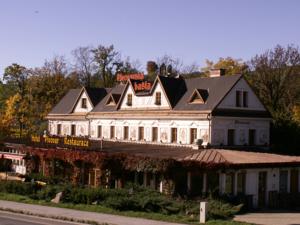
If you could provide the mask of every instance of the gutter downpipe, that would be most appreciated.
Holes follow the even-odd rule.
[[[207,113],[207,119],[209,122],[209,140],[208,144],[212,145],[211,144],[211,135],[212,137],[211,132],[211,122],[212,116],[210,112],[208,115]]]

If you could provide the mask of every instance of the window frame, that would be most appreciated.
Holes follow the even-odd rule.
[[[57,135],[62,135],[62,131],[61,133],[62,130],[61,127],[62,129],[62,124],[57,124]]]
[[[132,95],[133,94],[129,93],[127,95],[127,103],[126,101],[127,106],[132,106]]]
[[[139,128],[138,126],[138,140],[140,141],[144,141],[145,138],[144,133],[144,127],[140,126]]]
[[[129,126],[124,126],[123,129],[123,140],[129,140]]]
[[[176,127],[172,127],[171,130],[171,143],[177,143],[178,139],[177,137],[178,135],[177,128]],[[173,133],[174,130],[175,136]]]
[[[158,142],[158,127],[152,127],[152,142]]]
[[[81,108],[86,109],[87,109],[87,98],[82,98],[81,101]]]
[[[162,96],[161,98],[161,92],[155,92],[155,105],[161,105],[161,100]]]
[[[71,136],[76,136],[76,124],[71,124]]]

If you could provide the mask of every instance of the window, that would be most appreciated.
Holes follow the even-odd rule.
[[[87,99],[86,98],[82,98],[81,103],[81,108],[85,108],[86,110],[87,106]]]
[[[287,193],[288,176],[288,171],[280,171],[279,184],[279,192],[282,193]]]
[[[124,126],[124,130],[123,137],[124,140],[128,140],[129,136],[129,127],[128,126]]]
[[[241,91],[236,91],[236,107],[241,107]]]
[[[75,136],[76,134],[76,125],[72,124],[71,127],[71,136]]]
[[[197,138],[197,129],[195,128],[191,128],[190,131],[190,143],[193,144]]]
[[[152,140],[153,142],[157,142],[158,140],[158,128],[156,127],[152,127]]]
[[[248,107],[248,92],[245,92],[244,90],[243,95],[243,107]]]
[[[127,104],[128,106],[132,106],[132,94],[128,94],[127,97]]]
[[[100,124],[97,129],[98,138],[101,138],[102,136],[102,127]]]
[[[226,174],[226,178],[225,189],[225,193],[230,194],[234,194],[234,173],[228,173],[230,174]]]
[[[61,124],[57,124],[57,135],[61,135]]]
[[[177,143],[177,128],[171,128],[171,142],[173,143]]]
[[[299,178],[299,173],[297,169],[293,169],[291,170],[290,185],[290,192],[293,193],[298,193],[298,185],[299,187],[298,183],[299,179],[298,176]]]
[[[249,145],[251,146],[255,145],[255,135],[256,137],[255,133],[256,135],[256,130],[252,129],[249,129]]]
[[[161,105],[161,92],[156,92],[155,99],[155,104],[157,105]]]
[[[139,127],[138,129],[139,135],[139,139],[140,141],[144,140],[144,127]]]
[[[235,130],[233,129],[228,129],[227,140],[227,145],[229,146],[233,146],[235,142],[234,139],[235,141]]]
[[[112,126],[110,128],[110,137],[112,140],[115,136],[115,128],[116,127]]]
[[[237,176],[237,193],[240,194],[245,194],[246,180],[246,173],[242,172],[240,173],[238,173]]]

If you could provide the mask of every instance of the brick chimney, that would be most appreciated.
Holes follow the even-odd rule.
[[[225,75],[225,71],[226,73],[225,69],[211,69],[209,75],[209,77],[219,77]]]

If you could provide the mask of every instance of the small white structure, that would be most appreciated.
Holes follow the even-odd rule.
[[[207,219],[208,207],[208,202],[200,202],[200,223],[206,223]]]

